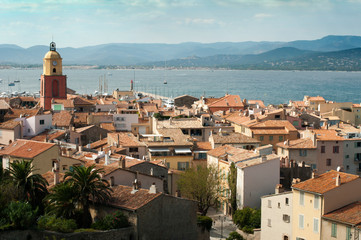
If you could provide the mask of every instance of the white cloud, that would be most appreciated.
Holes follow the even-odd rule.
[[[211,19],[195,18],[187,18],[183,21],[178,21],[178,23],[183,23],[188,25],[191,24],[207,25],[214,24],[216,23],[215,19]]]
[[[257,13],[259,14],[256,14],[255,13],[254,18],[259,19],[261,19],[273,17],[273,15],[269,14],[261,13]]]

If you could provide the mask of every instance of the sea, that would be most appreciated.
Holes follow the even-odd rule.
[[[147,92],[167,97],[174,97],[186,94],[194,96],[219,97],[223,96],[227,93],[240,95],[241,99],[256,100],[262,100],[267,104],[276,104],[287,103],[291,100],[302,100],[304,95],[313,96],[323,96],[326,100],[340,102],[348,102],[361,103],[361,72],[314,71],[280,71],[258,70],[197,70],[157,69],[153,70],[135,69],[81,69],[63,68],[63,74],[67,75],[67,81],[68,87],[81,94],[90,94],[94,95],[95,91],[111,94],[114,89],[125,90],[130,90],[130,81],[134,80],[134,90]],[[0,86],[0,92],[27,92],[32,93],[40,91],[40,77],[42,73],[42,68],[34,69],[0,69],[0,76],[1,81]],[[7,84],[16,80],[20,82],[11,87]]]

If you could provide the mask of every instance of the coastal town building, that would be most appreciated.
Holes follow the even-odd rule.
[[[261,199],[261,240],[279,240],[292,239],[292,221],[294,221],[292,214],[293,204],[292,191],[282,192],[280,186],[278,185],[274,194],[262,196]]]

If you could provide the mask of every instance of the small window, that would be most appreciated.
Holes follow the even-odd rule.
[[[302,229],[304,228],[304,215],[299,215],[299,228]]]
[[[290,216],[286,214],[283,214],[283,221],[287,223],[291,222],[290,221]]]
[[[315,218],[312,220],[314,220],[313,223],[313,231],[316,233],[320,232],[319,231],[319,219]]]
[[[268,208],[272,208],[271,200],[268,200]]]
[[[281,205],[278,201],[278,208],[281,208]]]
[[[289,198],[285,198],[285,204],[288,205],[289,205]]]
[[[279,141],[282,142],[283,140],[283,136],[279,136]]]
[[[339,153],[339,146],[334,146],[333,149],[333,153]]]
[[[349,155],[346,155],[345,158],[348,159],[349,157]]]
[[[337,224],[336,223],[332,223],[331,230],[331,237],[335,237],[336,239],[337,235]]]
[[[53,68],[53,73],[56,73],[56,68]]]
[[[326,159],[326,166],[331,166],[331,159]]]
[[[273,141],[273,136],[269,136],[269,141]]]
[[[271,227],[271,219],[267,219],[267,226],[270,227]]]
[[[44,125],[45,121],[46,120],[40,120],[40,125]]]
[[[260,136],[260,141],[263,141],[264,140],[264,136]]]
[[[321,153],[325,153],[325,146],[321,146]]]
[[[319,209],[319,196],[318,195],[314,195],[314,207],[315,209]]]
[[[299,204],[303,206],[304,204],[304,192],[300,192],[300,195]]]
[[[299,151],[299,155],[303,157],[307,156],[307,150],[305,149],[300,149]]]

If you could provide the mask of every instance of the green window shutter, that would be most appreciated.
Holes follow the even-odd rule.
[[[351,228],[347,226],[346,229],[346,240],[351,240]]]
[[[189,167],[189,162],[186,162],[186,169],[190,168]]]
[[[180,170],[181,168],[181,163],[179,161],[177,164],[177,169]]]

